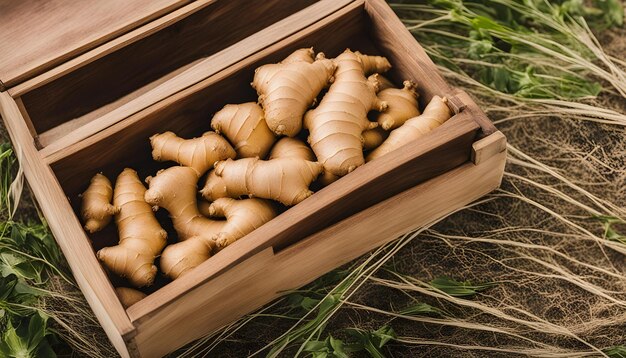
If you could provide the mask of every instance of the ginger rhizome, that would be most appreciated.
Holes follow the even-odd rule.
[[[90,184],[86,191],[82,194],[82,199],[81,216],[84,222],[84,227],[90,234],[101,230],[109,224],[112,218],[120,209],[111,204],[113,193],[112,185],[108,178],[101,174],[96,174],[91,180]]]
[[[270,153],[269,159],[288,158],[297,158],[313,162],[317,161],[313,152],[303,141],[293,138],[283,137],[274,145]]]
[[[308,189],[310,185],[322,171],[321,163],[308,160],[312,157],[300,148],[293,151],[293,147],[288,150],[289,156],[281,148],[282,156],[276,158],[276,153],[273,154],[274,158],[266,161],[255,158],[247,158],[235,160],[229,159],[216,163],[215,168],[208,176],[206,183],[200,193],[208,200],[213,201],[221,197],[238,198],[244,196],[254,197],[274,200],[288,206],[295,205],[314,193]]]
[[[113,204],[120,209],[115,218],[119,234],[119,245],[110,247],[106,247],[98,251],[97,256],[100,261],[113,272],[122,277],[126,277],[134,286],[139,287],[147,286],[153,283],[157,270],[153,260],[160,254],[166,243],[167,233],[162,229],[153,212],[151,206],[144,201],[145,188],[134,170],[127,168],[118,176],[115,185]]]
[[[291,137],[295,136],[301,131],[303,115],[311,106],[322,89],[326,87],[331,80],[335,69],[333,61],[325,58],[321,52],[314,61],[314,52],[312,48],[298,49],[278,64],[267,64],[256,69],[252,85],[259,95],[259,102],[263,108],[267,125],[274,133]]]
[[[219,234],[225,232],[230,235],[238,230],[232,224],[222,220],[213,220],[204,216],[200,211],[196,195],[198,177],[194,170],[188,167],[176,166],[158,172],[156,176],[146,179],[149,183],[149,188],[145,195],[145,200],[151,205],[167,209],[180,241],[184,241],[196,236],[201,236],[212,240]]]
[[[392,131],[387,139],[377,148],[370,153],[367,157],[367,161],[371,161],[416,140],[429,132],[433,129],[441,125],[450,118],[452,114],[447,104],[447,99],[434,95],[430,102],[424,110],[422,114],[408,120],[400,127]]]
[[[420,115],[418,100],[418,94],[416,90],[416,84],[408,80],[403,83],[404,87],[402,89],[394,88],[389,88],[382,90],[378,93],[378,97],[388,104],[388,109],[384,113],[379,113],[376,119],[380,127],[386,130],[391,130],[400,127],[406,120]]]
[[[251,199],[237,200],[229,198],[220,198],[211,204],[208,210],[211,217],[222,217],[227,220],[215,221],[220,224],[221,228],[217,234],[211,236],[205,235],[198,235],[167,247],[162,254],[160,262],[162,271],[174,280],[208,259],[214,251],[220,250],[258,228],[276,216],[276,212],[271,202],[260,199]]]
[[[159,161],[173,161],[181,165],[195,169],[199,176],[203,174],[214,165],[215,162],[229,158],[235,158],[236,154],[235,151],[225,138],[214,132],[209,131],[205,133],[200,137],[189,139],[182,139],[172,132],[168,131],[151,137],[150,141],[153,149],[152,152],[153,159]]]
[[[189,167],[179,166],[175,166],[159,171],[155,177],[149,177],[145,180],[149,183],[149,188],[145,194],[145,198],[146,202],[155,207],[161,207],[167,210],[172,221],[174,228],[178,235],[179,240],[186,240],[194,236],[203,236],[212,237],[222,230],[223,223],[219,221],[209,219],[203,216],[199,211],[196,195],[199,176],[195,170]]]
[[[114,289],[123,307],[127,308],[133,305],[141,300],[147,296],[146,294],[142,292],[135,289],[124,287],[118,287]]]
[[[233,144],[239,158],[256,157],[265,158],[276,139],[275,135],[269,128],[266,123],[263,110],[257,103],[251,102],[235,105],[229,104],[224,107],[214,115],[211,121],[211,126],[218,134],[222,134]]]
[[[364,163],[362,134],[365,130],[375,128],[378,124],[368,120],[367,115],[370,110],[384,111],[387,107],[386,103],[377,97],[378,85],[378,75],[374,74],[368,78],[364,77],[366,72],[385,72],[390,68],[390,64],[384,57],[363,55],[359,53],[347,50],[334,60],[337,66],[335,74],[335,80],[321,101],[318,107],[307,112],[304,119],[305,127],[310,131],[309,142],[317,158],[323,165],[325,170],[337,176],[345,175]]]
[[[389,136],[389,132],[385,130],[380,126],[373,129],[367,130],[362,133],[363,139],[363,148],[366,150],[372,150],[376,148],[382,144]]]

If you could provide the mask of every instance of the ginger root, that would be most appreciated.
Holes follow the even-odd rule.
[[[380,127],[381,127],[385,130],[392,130],[402,125],[406,120],[420,115],[418,100],[418,94],[416,90],[416,84],[408,80],[403,83],[404,87],[402,89],[394,88],[389,88],[382,90],[378,93],[378,97],[388,104],[388,110],[379,114],[376,119]]]
[[[127,308],[133,305],[141,300],[147,296],[146,294],[142,292],[135,289],[124,287],[118,287],[114,289],[123,307]]]
[[[303,48],[294,52],[278,64],[267,64],[256,69],[252,85],[259,95],[259,102],[263,108],[267,125],[275,134],[292,137],[301,132],[303,115],[314,102],[320,91],[328,85],[336,68],[331,60],[325,58],[321,52],[314,61],[314,52],[312,48]]]
[[[185,241],[198,236],[213,240],[218,236],[230,235],[238,238],[237,233],[239,229],[229,222],[222,220],[213,220],[206,217],[201,213],[196,196],[197,189],[196,185],[198,178],[194,170],[188,167],[176,166],[158,172],[156,176],[146,179],[149,183],[149,188],[145,194],[145,201],[152,205],[162,207],[168,211],[174,227],[181,241]],[[214,217],[229,200],[224,200],[217,204],[217,200],[208,208],[209,216]],[[254,208],[260,208],[261,204],[270,205],[261,200],[251,202],[257,204]],[[252,215],[250,219],[260,219]],[[266,220],[266,216],[262,216],[262,220]],[[203,208],[205,215],[207,210]],[[260,210],[259,215],[264,213]]]
[[[173,161],[181,165],[193,168],[200,176],[213,166],[215,162],[229,158],[235,158],[236,154],[234,150],[225,138],[214,132],[206,132],[200,137],[186,140],[169,131],[151,136],[150,141],[153,149],[152,152],[153,159],[159,161]]]
[[[134,286],[139,287],[147,286],[153,283],[157,270],[154,264],[155,257],[160,254],[166,243],[167,234],[161,227],[154,214],[150,205],[144,201],[145,188],[134,170],[127,168],[118,176],[115,186],[113,202],[115,206],[119,207],[119,212],[115,217],[120,239],[117,246],[103,248],[97,252],[98,259],[113,272],[122,277],[126,277]]]
[[[222,197],[238,198],[246,195],[254,197],[274,200],[288,206],[295,205],[314,193],[308,189],[311,184],[323,170],[321,164],[306,159],[294,157],[281,157],[265,161],[255,158],[247,158],[236,160],[229,159],[216,163],[214,171],[210,173],[204,186],[200,192],[205,199],[212,201]]]
[[[225,217],[226,221],[215,221],[221,224],[221,231],[214,236],[198,235],[181,242],[170,245],[164,250],[160,261],[162,271],[168,276],[175,279],[207,260],[215,250],[220,250],[258,228],[276,216],[276,212],[269,201],[258,199],[251,199],[237,200],[229,198],[219,198],[209,206],[209,214],[213,217]]]
[[[366,157],[368,161],[378,158],[406,144],[410,143],[424,135],[442,124],[450,118],[452,114],[446,103],[448,99],[437,96],[433,96],[430,102],[424,110],[422,114],[408,120],[401,126],[391,132],[388,138],[377,148]]]
[[[363,139],[363,146],[365,150],[372,150],[376,148],[382,144],[386,140],[389,135],[389,132],[385,130],[380,126],[373,129],[367,130],[362,133]]]
[[[269,159],[288,158],[296,158],[303,159],[308,161],[315,162],[316,160],[315,156],[313,152],[305,143],[300,140],[293,138],[287,137],[283,137],[274,145],[270,153]]]
[[[93,233],[101,230],[109,224],[113,215],[120,211],[119,209],[110,203],[113,195],[113,190],[112,185],[108,178],[101,174],[96,174],[91,180],[90,184],[86,191],[82,194],[82,202],[81,215],[84,222],[84,227],[87,232]]]
[[[273,132],[268,127],[264,117],[263,109],[256,103],[252,102],[234,105],[229,103],[214,115],[211,121],[211,127],[219,134],[223,134],[234,146],[239,158],[256,157],[265,158],[276,139]]]
[[[203,236],[212,237],[221,231],[224,222],[212,220],[205,217],[199,211],[196,197],[197,187],[197,183],[199,176],[195,170],[189,167],[179,166],[175,166],[157,172],[156,176],[145,178],[149,185],[149,189],[145,193],[145,201],[156,208],[161,207],[167,210],[173,223],[174,228],[178,235],[179,240],[183,241],[195,236]]]
[[[363,55],[359,53],[347,50],[334,60],[337,66],[335,80],[317,108],[309,111],[305,114],[304,121],[305,127],[310,130],[309,142],[317,158],[323,165],[325,170],[337,176],[345,175],[364,163],[362,134],[365,130],[375,128],[378,124],[368,120],[367,115],[370,110],[384,111],[387,107],[387,103],[377,98],[378,84],[377,73],[366,79],[364,73],[369,71],[378,72],[385,72],[390,68],[390,64],[384,57]]]

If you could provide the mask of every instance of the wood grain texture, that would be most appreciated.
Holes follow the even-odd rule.
[[[506,150],[507,143],[506,138],[502,132],[497,131],[492,134],[475,142],[473,145],[471,159],[474,164],[479,164],[483,161],[487,160],[493,156]]]
[[[120,35],[146,22],[185,4],[189,0],[111,0],[103,1],[91,0],[77,1],[55,0],[0,1],[0,78],[6,86],[10,87],[74,56]]]
[[[191,3],[166,14],[159,18],[113,39],[84,53],[72,58],[53,68],[43,73],[18,84],[12,87],[8,90],[12,97],[16,98],[21,96],[89,64],[105,56],[113,53],[136,42],[165,29],[165,28],[183,20],[216,1],[217,0],[196,0]]]
[[[505,153],[501,153],[477,165],[468,163],[395,196],[315,234],[274,255],[272,248],[267,248],[177,299],[171,301],[156,312],[146,313],[145,308],[150,296],[127,310],[130,317],[137,326],[137,334],[133,340],[143,356],[159,356],[205,334],[213,331],[256,309],[291,290],[299,288],[323,274],[407,232],[432,222],[495,189],[500,183],[505,162]]]
[[[33,139],[27,127],[15,101],[8,93],[4,92],[0,94],[0,114],[4,120],[11,139],[14,145],[16,155],[34,194],[56,240],[64,254],[83,293],[111,341],[121,355],[125,357],[129,355],[122,335],[132,336],[135,329],[118,299],[107,277],[94,255],[91,245],[59,184],[49,166],[45,164],[33,144]]]
[[[204,59],[185,71],[104,115],[80,127],[55,141],[46,147],[41,152],[43,156],[48,156],[55,152],[72,144],[80,141],[159,101],[164,99],[249,56],[278,41],[310,25],[343,7],[352,0],[321,0],[313,5],[261,30],[246,38],[241,39],[238,43]],[[263,18],[264,12],[249,12],[256,14],[254,19],[249,19],[246,23],[254,22]],[[279,13],[275,6],[268,9],[267,13]],[[238,15],[230,14],[230,21]],[[219,30],[219,25],[211,23],[215,28]],[[240,12],[240,7],[232,9]],[[205,42],[207,34],[202,34]],[[271,2],[263,2],[267,5]],[[251,27],[246,25],[246,29]]]

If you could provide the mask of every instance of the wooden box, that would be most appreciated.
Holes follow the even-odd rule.
[[[243,0],[153,1],[100,0],[96,6],[57,0],[30,0],[0,5],[0,109],[28,181],[81,288],[113,344],[122,356],[159,357],[219,328],[327,272],[405,233],[437,219],[498,188],[504,168],[506,141],[466,93],[447,85],[423,50],[383,0],[266,1],[252,6]],[[96,172],[102,171],[112,179],[125,167],[133,167],[144,177],[167,165],[150,161],[149,135],[169,129],[186,138],[210,129],[210,115],[228,103],[239,103],[257,99],[249,84],[256,66],[280,60],[297,48],[312,46],[331,57],[347,48],[387,56],[394,67],[388,75],[400,84],[405,78],[418,81],[422,108],[434,94],[447,96],[455,116],[420,141],[397,150],[385,160],[374,160],[325,188],[222,251],[190,273],[173,282],[158,285],[148,297],[125,310],[115,295],[113,283],[97,261],[93,250],[117,241],[113,227],[89,238],[77,218],[78,197]]]

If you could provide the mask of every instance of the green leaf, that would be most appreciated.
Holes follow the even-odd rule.
[[[351,335],[358,340],[363,349],[368,352],[371,357],[378,358],[384,358],[385,356],[382,350],[383,346],[391,340],[397,339],[397,337],[393,329],[389,326],[384,326],[375,331],[367,331],[355,328],[352,328],[345,330]]]
[[[619,346],[615,346],[607,348],[603,350],[604,353],[611,358],[626,358],[626,346],[620,345]]]
[[[433,288],[444,292],[451,296],[458,297],[470,297],[493,286],[495,283],[472,284],[468,279],[468,281],[460,282],[448,277],[444,276],[440,276],[431,281],[430,284]]]
[[[398,312],[399,314],[415,316],[426,315],[443,315],[443,312],[441,310],[426,303],[420,302],[412,305],[405,308]]]

